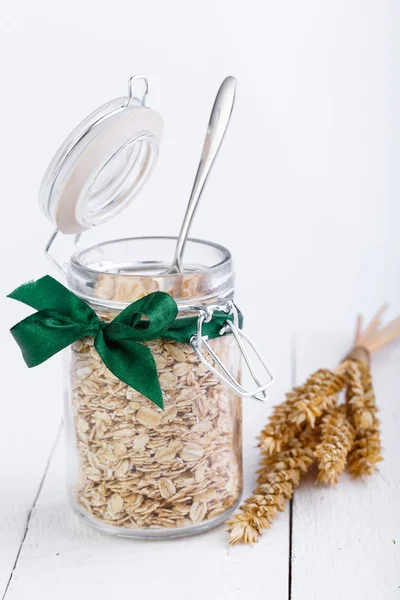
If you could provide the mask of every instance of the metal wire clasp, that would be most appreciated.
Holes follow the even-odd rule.
[[[260,402],[265,402],[267,399],[266,389],[273,383],[275,378],[269,366],[254,343],[239,327],[239,320],[237,308],[232,301],[228,300],[218,305],[199,307],[195,307],[199,312],[196,335],[193,335],[190,342],[195,353],[204,366],[206,366],[217,378],[234,392],[242,397],[251,397]],[[245,389],[227,369],[213,350],[208,342],[208,337],[202,335],[202,326],[211,320],[214,311],[222,311],[227,313],[233,315],[233,322],[227,319],[220,332],[220,336],[229,331],[233,334],[253,380],[259,386],[252,390]],[[243,340],[247,343],[254,353],[268,375],[268,382],[262,383],[257,373],[244,345]],[[220,370],[215,369],[201,351],[203,348],[211,357]]]

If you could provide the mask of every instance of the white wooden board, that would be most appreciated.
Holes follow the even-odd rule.
[[[2,378],[3,386],[0,407],[0,454],[1,458],[0,481],[0,598],[7,588],[30,518],[30,513],[40,489],[51,450],[56,438],[61,419],[61,403],[54,391],[61,381],[58,361],[40,371],[28,372],[16,347],[10,347],[12,338],[7,335],[0,346],[0,362],[10,370],[4,369]],[[13,372],[12,378],[7,376],[7,372]]]
[[[295,493],[293,505],[292,546],[292,600],[327,600],[395,600],[400,596],[400,457],[399,444],[400,418],[398,392],[400,365],[400,345],[394,345],[378,353],[373,360],[373,376],[382,425],[382,436],[384,461],[380,463],[379,472],[365,481],[358,481],[344,474],[335,488],[314,484],[315,472],[311,474]],[[331,331],[314,335],[303,335],[298,337],[296,369],[297,383],[301,382],[313,371],[322,366],[333,367],[346,351],[346,332],[340,330],[335,333]]]

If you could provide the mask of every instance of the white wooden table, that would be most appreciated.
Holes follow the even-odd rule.
[[[355,482],[345,475],[336,488],[316,487],[311,474],[296,492],[293,500],[256,546],[227,548],[228,537],[223,525],[202,535],[170,541],[142,541],[118,539],[98,533],[79,521],[67,505],[65,489],[64,450],[59,397],[61,393],[57,363],[26,373],[17,353],[4,344],[3,351],[12,355],[12,367],[20,372],[22,388],[8,389],[3,398],[0,445],[2,460],[0,507],[0,586],[6,600],[37,598],[43,600],[130,597],[154,599],[167,596],[177,600],[229,598],[323,600],[390,600],[400,597],[399,545],[400,541],[400,487],[398,383],[400,360],[400,345],[384,350],[374,360],[373,370],[377,396],[381,410],[384,460],[378,473],[367,482]],[[333,365],[346,349],[346,341],[340,333],[331,332],[329,343],[325,335],[297,336],[291,347],[289,338],[275,352],[275,361],[278,365],[279,378],[271,397],[276,403],[295,380],[300,381],[316,367]],[[245,495],[254,485],[258,453],[254,439],[270,410],[249,402],[245,408],[244,452],[245,462]],[[33,397],[22,393],[26,386],[35,389]]]

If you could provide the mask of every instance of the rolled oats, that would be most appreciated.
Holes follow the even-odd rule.
[[[190,345],[161,340],[146,343],[154,356],[164,400],[164,411],[114,376],[98,357],[91,338],[85,338],[72,345],[71,394],[72,417],[77,456],[78,470],[74,477],[73,498],[80,509],[106,524],[129,530],[195,527],[204,521],[215,518],[235,506],[241,491],[241,401],[201,364]],[[237,367],[237,356],[230,335],[209,341],[215,352],[230,369]]]
[[[161,420],[161,414],[155,410],[151,408],[145,406],[140,408],[136,415],[137,421],[143,425],[148,428],[155,428],[160,424]]]
[[[165,477],[163,477],[158,480],[158,486],[160,493],[163,498],[167,500],[171,497],[176,493],[176,489],[175,486],[171,480]]]
[[[205,504],[198,501],[194,501],[190,509],[190,519],[194,522],[199,522],[203,520],[206,514],[206,506]]]

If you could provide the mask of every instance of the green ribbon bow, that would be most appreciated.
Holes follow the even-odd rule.
[[[154,358],[150,349],[142,343],[160,338],[173,340],[184,343],[189,343],[192,336],[196,333],[197,317],[189,317],[177,319],[178,309],[177,304],[171,296],[162,292],[154,292],[132,303],[109,323],[102,322],[88,304],[50,276],[45,276],[38,280],[24,284],[12,292],[9,297],[25,303],[38,311],[15,325],[10,331],[18,344],[28,367],[36,366],[79,339],[88,336],[94,337],[94,346],[108,369],[118,378],[163,408],[163,401]],[[215,312],[210,322],[203,324],[203,334],[211,338],[218,337],[226,320],[232,320],[232,316],[222,312]]]

